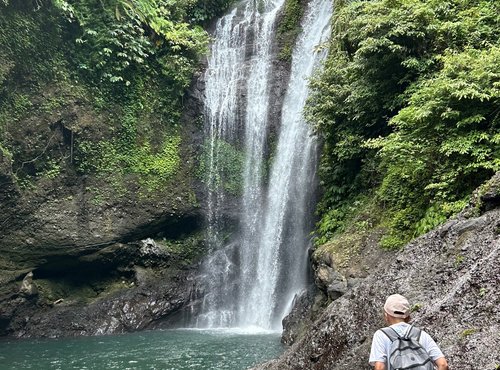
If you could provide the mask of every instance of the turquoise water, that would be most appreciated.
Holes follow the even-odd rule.
[[[279,334],[246,334],[230,331],[167,330],[145,332],[114,336],[32,340],[16,340],[0,341],[0,369],[35,369],[39,370],[52,369],[118,369],[122,370],[133,369],[192,370],[240,370],[280,355],[284,350]]]

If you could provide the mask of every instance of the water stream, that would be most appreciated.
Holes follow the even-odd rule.
[[[248,1],[218,22],[206,76],[206,135],[209,140],[209,199],[208,204],[209,242],[214,252],[205,264],[206,279],[208,286],[201,314],[198,318],[198,327],[258,327],[280,331],[282,317],[288,312],[293,297],[307,285],[307,251],[314,201],[316,157],[316,142],[302,116],[302,112],[308,93],[308,80],[324,55],[314,49],[328,39],[332,6],[331,0],[310,0],[293,54],[291,75],[283,105],[278,143],[272,154],[273,162],[269,167],[266,162],[270,150],[268,141],[271,124],[269,117],[270,96],[269,91],[272,78],[273,47],[276,19],[283,5],[283,0],[268,0],[262,2]],[[244,151],[242,191],[238,237],[229,244],[225,243],[222,233],[225,228],[223,214],[227,202],[222,155],[227,155],[227,145]]]

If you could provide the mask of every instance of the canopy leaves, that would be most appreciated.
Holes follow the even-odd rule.
[[[323,218],[319,226],[321,243],[338,230],[338,220],[328,228],[330,215],[353,204],[359,196],[371,192],[384,213],[383,222],[387,228],[386,247],[398,246],[413,236],[427,231],[461,208],[467,195],[500,168],[499,136],[500,132],[500,3],[476,0],[378,0],[374,1],[353,1],[337,7],[334,16],[330,55],[323,71],[312,83],[314,92],[308,108],[308,118],[325,142],[320,173],[326,193],[318,210]],[[363,204],[353,207],[360,213]]]

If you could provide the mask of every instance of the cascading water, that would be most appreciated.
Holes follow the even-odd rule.
[[[224,228],[221,211],[224,207],[224,172],[220,165],[223,161],[224,149],[231,145],[240,145],[235,135],[243,126],[246,131],[247,145],[253,148],[246,156],[246,168],[254,168],[254,171],[245,171],[245,202],[249,202],[249,197],[259,198],[264,146],[266,137],[267,123],[268,85],[272,32],[277,13],[285,0],[275,0],[258,4],[254,1],[248,1],[242,10],[236,9],[218,22],[215,34],[215,42],[212,47],[207,71],[205,75],[206,84],[205,119],[209,141],[208,200],[208,240],[213,253],[205,264],[207,272],[207,293],[203,303],[202,314],[198,319],[197,326],[216,327],[234,326],[237,321],[237,303],[234,297],[239,283],[234,280],[238,274],[233,248],[222,246],[223,239],[219,232]],[[247,57],[249,43],[252,47],[250,61]]]
[[[269,87],[271,78],[273,27],[284,0],[267,1],[248,1],[241,15],[236,10],[219,21],[206,76],[206,130],[209,140],[209,199],[208,203],[209,241],[214,251],[205,264],[207,289],[198,325],[204,327],[258,327],[275,330],[281,329],[281,319],[287,312],[294,295],[307,284],[307,248],[315,177],[316,143],[301,115],[308,93],[308,80],[321,57],[320,53],[315,53],[314,48],[328,37],[332,7],[331,0],[311,0],[303,22],[303,29],[293,53],[291,75],[282,110],[280,135],[267,183],[264,174],[266,170],[264,154],[266,150],[269,128]],[[245,158],[243,174],[244,184],[241,206],[239,238],[231,245],[224,245],[220,233],[222,229],[221,210],[224,206],[224,192],[222,188],[220,148],[221,143],[238,143],[237,135],[243,133]]]

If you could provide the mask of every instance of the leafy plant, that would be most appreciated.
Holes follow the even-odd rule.
[[[319,171],[324,194],[317,211],[325,219],[319,223],[319,234],[328,238],[343,223],[348,222],[348,215],[341,216],[337,210],[355,202],[359,195],[375,190],[375,199],[384,211],[383,223],[388,231],[381,244],[391,249],[405,243],[412,238],[430,230],[461,209],[471,191],[500,169],[500,94],[499,44],[500,28],[500,3],[468,0],[464,1],[377,0],[336,2],[333,20],[330,53],[323,70],[311,83],[313,92],[305,114],[324,143]],[[339,215],[331,222],[333,209]]]
[[[460,336],[463,338],[467,337],[477,332],[479,330],[475,328],[468,328],[470,329],[466,329],[461,332]]]
[[[277,29],[277,36],[279,41],[282,45],[279,54],[279,58],[284,61],[290,61],[292,56],[293,49],[297,37],[301,30],[301,21],[304,11],[304,5],[301,0],[285,0],[283,15],[282,15],[280,23]]]
[[[128,86],[133,82],[133,76],[138,70],[153,74],[156,68],[181,91],[189,84],[193,71],[197,68],[199,57],[207,51],[208,35],[201,27],[186,23],[187,9],[193,3],[188,1],[144,0],[113,0],[104,3],[98,0],[72,1],[54,0],[54,5],[58,7],[69,22],[78,24],[79,28],[75,43],[79,50],[78,57],[80,70],[89,71],[91,77],[114,83],[122,83]]]

